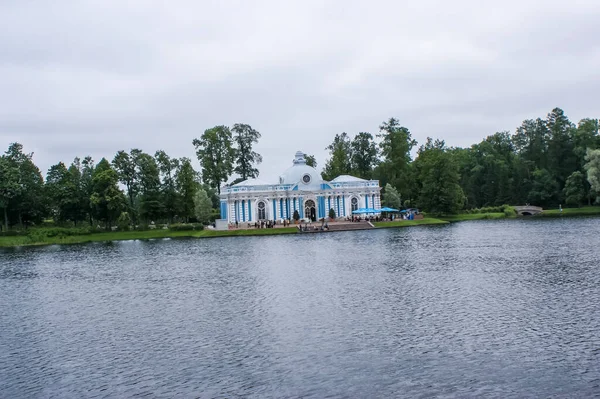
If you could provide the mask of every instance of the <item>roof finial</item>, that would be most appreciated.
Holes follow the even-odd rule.
[[[295,157],[293,161],[293,164],[306,164],[305,154],[301,151],[297,151],[295,155]]]

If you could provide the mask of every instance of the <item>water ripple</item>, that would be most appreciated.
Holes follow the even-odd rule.
[[[598,219],[467,222],[452,225],[391,230],[280,237],[241,237],[218,240],[133,241],[102,244],[2,250],[0,257],[0,398],[204,397],[591,397],[600,395],[600,233]]]

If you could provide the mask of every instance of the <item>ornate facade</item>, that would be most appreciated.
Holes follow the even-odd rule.
[[[220,198],[220,206],[221,218],[231,223],[240,222],[253,222],[267,220],[293,219],[294,211],[297,210],[301,219],[314,221],[323,218],[328,217],[330,209],[334,209],[336,217],[346,217],[351,215],[352,211],[362,208],[381,209],[379,180],[366,180],[347,175],[342,175],[330,181],[323,180],[315,168],[307,166],[304,153],[297,152],[293,161],[293,165],[279,177],[279,183],[269,183],[254,179],[249,179],[234,185],[222,187]]]

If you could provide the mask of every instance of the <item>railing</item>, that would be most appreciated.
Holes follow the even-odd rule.
[[[225,186],[221,188],[221,193],[225,194],[253,192],[269,192],[276,191],[274,192],[290,191],[298,184],[279,184],[275,185],[268,185],[246,186],[229,187]],[[324,182],[334,189],[355,188],[379,188],[379,180],[370,180],[368,181],[346,182],[333,183],[329,182]]]

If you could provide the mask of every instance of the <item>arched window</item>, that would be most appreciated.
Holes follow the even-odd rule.
[[[354,196],[351,200],[351,210],[354,211],[358,210],[358,199],[355,197]]]
[[[264,202],[260,201],[258,204],[258,220],[266,220],[266,206]]]

